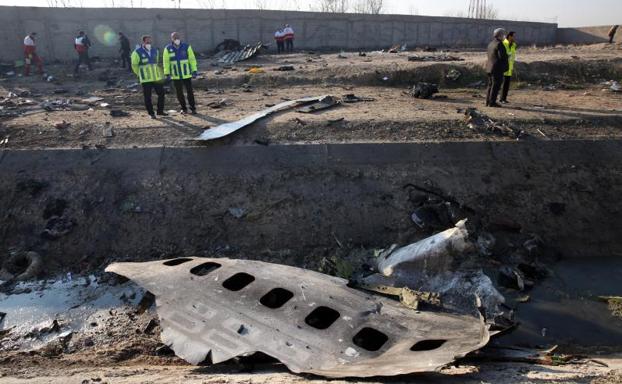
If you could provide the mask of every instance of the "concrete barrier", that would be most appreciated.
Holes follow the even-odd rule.
[[[306,12],[247,10],[160,9],[0,7],[0,39],[5,59],[16,59],[22,57],[22,42],[27,33],[34,31],[38,32],[40,54],[48,60],[75,60],[73,40],[79,30],[85,30],[94,43],[92,56],[112,57],[117,55],[118,47],[116,32],[123,31],[130,39],[132,44],[137,43],[141,35],[148,33],[154,35],[156,47],[167,44],[171,31],[180,31],[198,52],[211,50],[225,38],[237,39],[243,43],[273,42],[273,34],[277,27],[289,22],[296,30],[296,48],[319,50],[346,50],[387,48],[394,44],[406,44],[410,47],[423,46],[444,47],[483,47],[490,40],[493,29],[499,27],[517,31],[523,44],[554,44],[556,36],[557,24],[508,21],[479,20],[462,18],[394,15],[333,14]]]

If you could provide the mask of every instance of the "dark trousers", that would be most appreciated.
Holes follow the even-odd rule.
[[[165,94],[163,86],[161,83],[150,82],[142,83],[144,99],[145,106],[149,114],[153,116],[154,114],[153,106],[152,101],[152,90],[154,89],[157,95],[157,113],[161,115],[164,111]]]
[[[29,76],[30,72],[30,68],[32,64],[36,65],[39,74],[43,74],[43,64],[42,59],[35,53],[31,53],[29,59],[30,57],[30,64],[26,63],[25,62],[24,74],[25,76]]]
[[[612,44],[613,42],[614,36],[609,36],[609,43]]]
[[[190,78],[186,79],[178,80],[173,80],[174,88],[175,86],[177,98],[181,106],[181,109],[185,112],[187,112],[187,107],[183,89],[185,87],[187,95],[189,105],[191,110],[194,111],[196,110],[195,102],[192,85],[192,82]]]
[[[290,52],[291,54],[293,51],[293,47],[294,47],[293,43],[293,39],[288,39],[286,40],[285,41],[285,47],[286,51]]]
[[[80,64],[85,64],[88,66],[89,70],[93,70],[88,53],[88,51],[84,52],[78,53],[78,59],[76,65],[74,69],[74,73],[78,73],[79,69]]]
[[[128,51],[126,52],[121,52],[121,60],[122,64],[121,66],[122,68],[126,68],[126,64],[127,62],[127,67],[131,72],[131,65],[130,52]]]
[[[284,41],[277,41],[277,53],[281,53],[284,52],[285,48],[284,47]]]
[[[502,91],[501,92],[501,96],[500,100],[503,101],[507,101],[507,98],[509,91],[512,77],[510,76],[504,76],[503,83]]]
[[[496,104],[498,95],[503,82],[503,77],[504,79],[503,73],[488,73],[488,80],[487,99],[486,104],[487,106],[491,105]]]

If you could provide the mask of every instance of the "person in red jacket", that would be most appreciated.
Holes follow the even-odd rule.
[[[89,70],[93,70],[88,53],[91,43],[88,37],[84,31],[80,31],[78,35],[75,39],[74,44],[75,49],[78,54],[78,60],[74,69],[74,74],[78,74],[80,65],[84,63],[88,66]]]
[[[37,55],[36,50],[36,45],[35,41],[36,37],[36,32],[32,32],[24,38],[24,60],[25,64],[24,75],[29,77],[30,71],[30,66],[34,63],[37,67],[38,73],[43,75],[43,62],[41,58]]]
[[[294,31],[292,27],[288,24],[285,24],[283,31],[284,32],[285,50],[290,53],[293,53],[294,43]]]

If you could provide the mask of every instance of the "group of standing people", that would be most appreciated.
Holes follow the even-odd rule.
[[[148,113],[153,120],[157,115],[163,116],[169,115],[164,111],[165,98],[163,83],[172,81],[180,104],[182,113],[187,113],[189,107],[192,114],[196,114],[196,107],[192,84],[192,78],[197,78],[197,61],[191,45],[182,41],[179,33],[173,32],[171,36],[171,42],[165,46],[161,55],[159,49],[152,46],[152,38],[149,34],[142,36],[142,44],[132,52],[130,60],[132,71],[136,74],[142,86],[145,106]],[[157,108],[154,112],[152,100],[153,90],[157,95]],[[187,94],[188,104],[184,94],[184,87]]]
[[[294,39],[295,37],[293,28],[289,24],[285,24],[282,28],[280,28],[275,32],[274,36],[277,46],[277,53],[285,53],[283,52],[293,53],[294,45]]]
[[[486,71],[488,75],[488,84],[486,106],[493,107],[502,107],[497,103],[497,99],[501,90],[500,102],[506,104],[510,102],[507,99],[515,65],[517,48],[516,37],[516,33],[511,30],[508,34],[504,29],[500,28],[494,31],[493,35],[494,39],[489,43],[487,51],[488,58],[486,66]]]
[[[43,74],[43,61],[36,51],[36,46],[37,32],[31,32],[25,37],[23,42],[24,50],[24,76],[29,76],[31,67],[32,65],[36,65],[39,74]],[[74,40],[74,49],[78,55],[77,61],[73,71],[76,76],[79,72],[80,65],[84,64],[91,70],[93,69],[88,53],[91,46],[91,43],[84,31],[80,31]]]
[[[183,113],[187,113],[189,108],[192,114],[196,114],[196,106],[191,79],[197,77],[197,61],[192,47],[187,42],[182,42],[180,34],[176,32],[171,33],[171,43],[166,46],[160,55],[160,49],[152,47],[152,37],[148,35],[142,36],[142,42],[132,53],[129,40],[122,32],[118,32],[119,37],[121,66],[130,70],[137,76],[142,86],[144,98],[145,107],[151,118],[156,118],[156,114],[166,116],[167,114],[164,110],[165,94],[163,86],[165,82],[172,82]],[[31,65],[36,65],[39,73],[43,75],[43,61],[36,51],[36,43],[37,33],[33,32],[24,38],[24,75],[29,77]],[[84,63],[91,71],[93,68],[89,56],[89,50],[92,44],[84,31],[80,31],[74,40],[74,48],[78,55],[78,59],[74,68],[74,75],[78,75],[80,66]],[[157,95],[157,106],[154,112],[152,97],[153,90]],[[184,92],[184,88],[187,95],[187,102]]]

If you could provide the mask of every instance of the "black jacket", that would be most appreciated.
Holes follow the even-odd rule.
[[[127,53],[129,53],[131,49],[130,48],[130,44],[129,39],[125,36],[124,35],[119,37],[120,45],[121,45],[120,52]]]
[[[508,55],[503,42],[495,38],[491,43],[489,43],[487,51],[488,57],[486,68],[486,72],[489,74],[495,74],[499,75],[509,70],[509,64]]]

